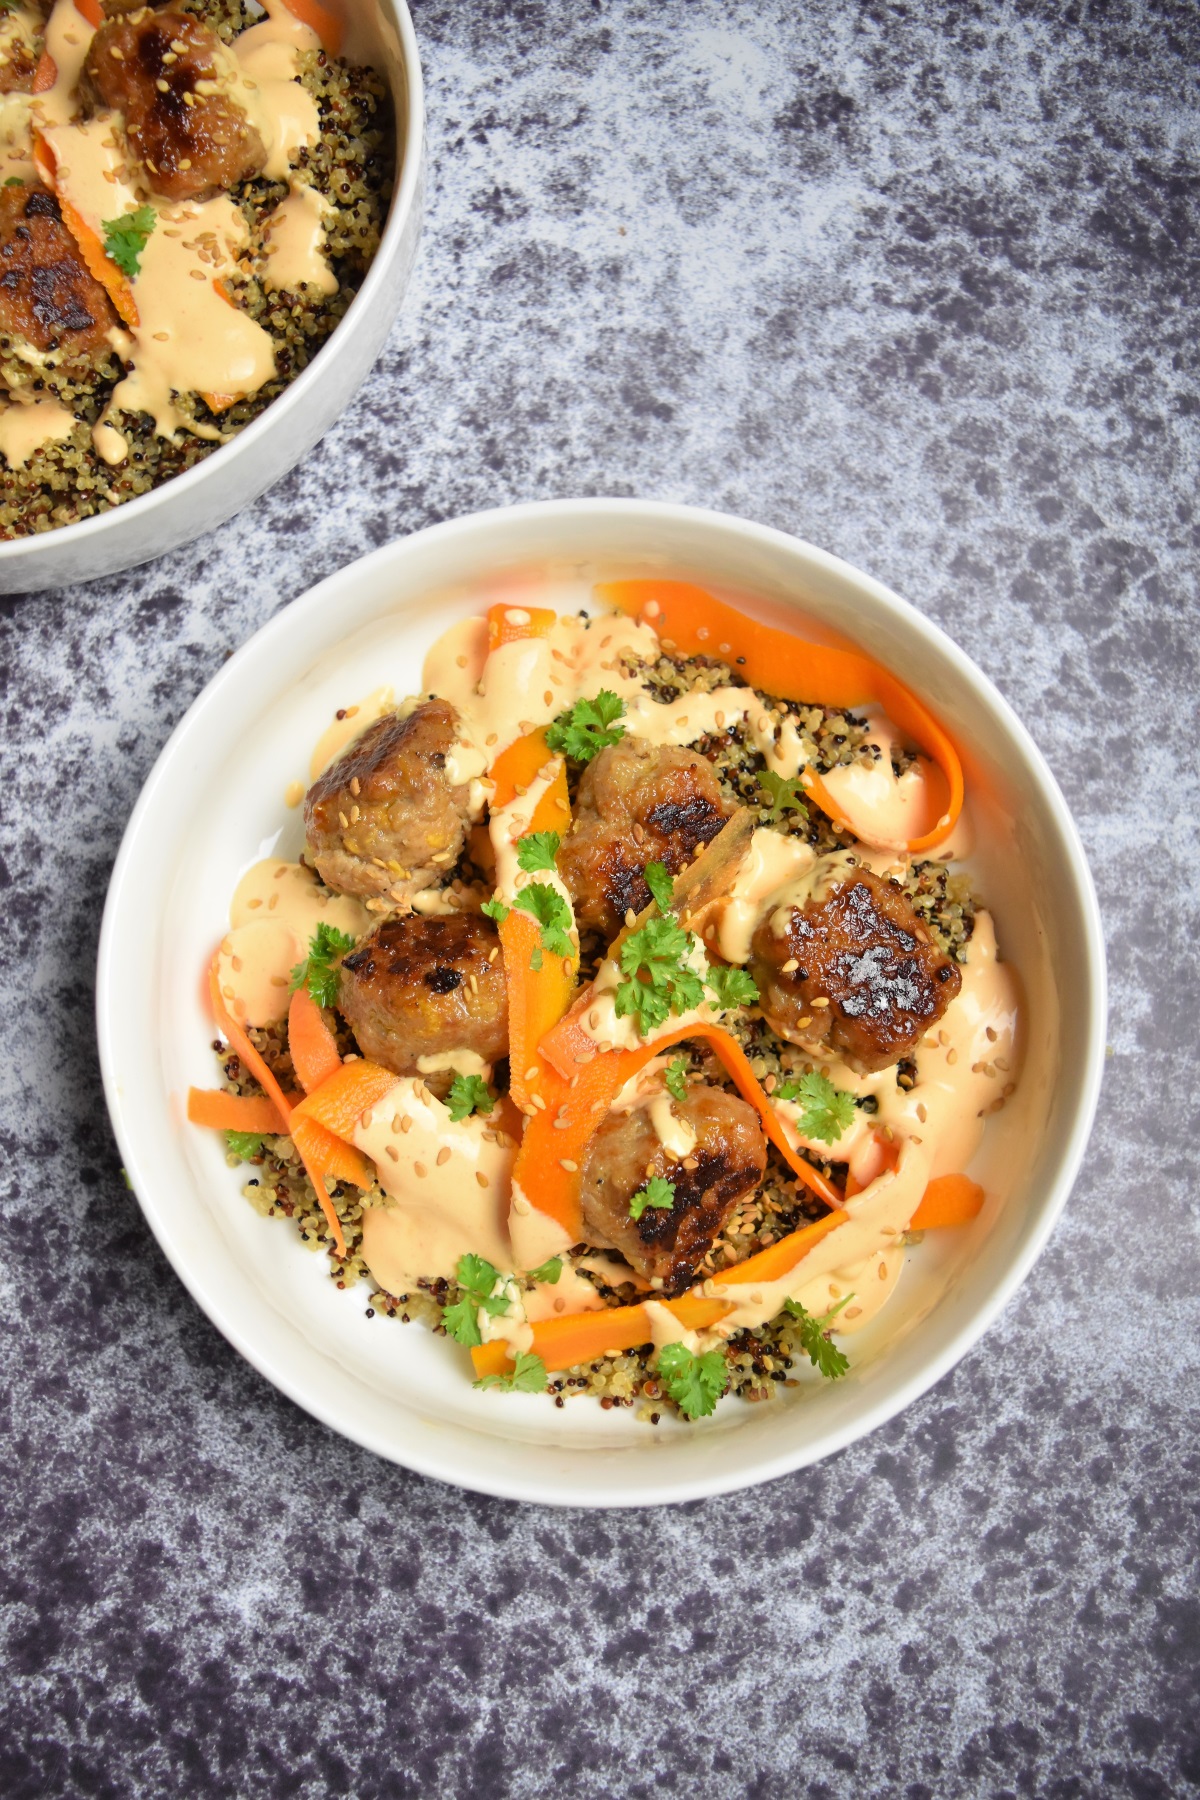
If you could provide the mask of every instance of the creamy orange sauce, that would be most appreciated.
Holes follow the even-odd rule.
[[[394,1088],[361,1117],[352,1140],[374,1162],[388,1204],[368,1207],[363,1218],[363,1255],[378,1283],[390,1293],[402,1296],[422,1278],[454,1278],[460,1256],[472,1251],[503,1271],[513,1268],[507,1221],[514,1146],[502,1140],[496,1127],[478,1114],[457,1123],[419,1078],[399,1078]]]
[[[310,780],[314,781],[334,761],[372,724],[391,708],[394,690],[388,685],[377,689],[361,700],[339,711],[342,716],[335,718],[318,739],[311,756],[309,770]]]
[[[339,285],[324,253],[328,204],[314,188],[301,188],[288,196],[273,213],[268,224],[268,252],[262,276],[264,286],[271,290],[295,290],[304,284],[325,297],[337,294]]]
[[[77,86],[95,29],[76,9],[72,0],[57,0],[45,28],[45,47],[55,66],[56,79],[52,87],[33,98],[34,115],[43,130],[47,126],[65,123],[75,117],[79,110]]]
[[[856,761],[830,770],[821,778],[830,796],[837,802],[856,837],[874,848],[903,850],[907,843],[932,827],[929,798],[932,770],[927,758],[921,757],[898,778],[892,769],[892,753],[901,747],[900,735],[884,713],[868,713],[867,742],[880,752],[875,762]]]
[[[453,627],[426,657],[424,687],[450,701],[459,712],[465,741],[482,754],[486,769],[515,738],[550,722],[582,698],[594,698],[603,688],[618,695],[626,705],[622,723],[629,734],[657,745],[686,745],[744,718],[754,701],[745,689],[726,687],[663,704],[652,698],[643,675],[625,675],[618,661],[625,654],[653,662],[659,653],[657,636],[647,627],[626,619],[608,617],[588,623],[574,615],[560,615],[546,638],[515,640],[486,654],[487,621],[467,621]]]
[[[370,917],[359,901],[347,896],[329,896],[321,890],[313,873],[300,864],[269,858],[256,863],[241,878],[230,905],[230,929],[220,945],[218,977],[224,999],[237,1021],[259,1027],[279,1023],[287,1016],[291,971],[307,955],[310,938],[321,920],[356,938],[369,929]]]
[[[78,421],[58,400],[46,399],[25,404],[15,403],[4,405],[0,413],[0,449],[9,467],[23,467],[39,449],[51,442],[63,441],[72,435]]]

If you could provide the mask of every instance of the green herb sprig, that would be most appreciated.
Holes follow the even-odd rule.
[[[694,950],[697,940],[669,917],[654,917],[624,940],[619,954],[620,967],[626,978],[617,986],[613,1006],[618,1017],[634,1016],[642,1036],[664,1025],[672,1013],[680,1015],[700,1005],[703,998],[703,982],[687,960]]]
[[[690,1420],[710,1415],[729,1384],[729,1372],[725,1353],[716,1349],[702,1354],[694,1352],[682,1343],[668,1343],[658,1351],[658,1373],[666,1392]]]
[[[126,277],[132,279],[139,275],[141,256],[157,222],[157,213],[151,205],[145,205],[118,218],[102,222],[105,252]]]
[[[680,1056],[674,1059],[663,1074],[664,1085],[671,1096],[678,1102],[682,1102],[686,1099],[687,1079],[689,1064],[687,1057]]]
[[[825,1335],[832,1320],[853,1297],[852,1293],[819,1318],[812,1315],[799,1302],[789,1299],[784,1302],[785,1309],[797,1324],[797,1334],[801,1347],[822,1376],[827,1379],[836,1379],[845,1375],[849,1367],[849,1360]]]
[[[512,1373],[490,1374],[476,1380],[473,1385],[480,1389],[495,1388],[507,1392],[517,1391],[531,1393],[544,1392],[548,1384],[548,1375],[543,1359],[534,1352],[517,1352]]]
[[[462,1292],[459,1299],[443,1308],[442,1321],[448,1334],[463,1346],[472,1347],[482,1344],[478,1316],[480,1309],[493,1317],[505,1316],[510,1309],[510,1298],[504,1294],[494,1295],[492,1290],[501,1279],[500,1273],[488,1260],[469,1252],[459,1259],[456,1269],[456,1280]]]
[[[632,1196],[629,1202],[629,1216],[635,1222],[640,1219],[647,1208],[664,1210],[673,1207],[676,1188],[674,1183],[662,1177],[652,1176],[642,1188]]]
[[[808,810],[807,799],[799,776],[789,779],[765,769],[756,777],[760,789],[770,806],[768,822],[778,822],[786,811],[797,810],[807,815]]]
[[[228,1152],[242,1161],[247,1162],[258,1160],[263,1153],[264,1135],[231,1130],[226,1132],[225,1136]]]
[[[776,1091],[776,1098],[793,1102],[801,1109],[796,1126],[804,1136],[832,1144],[839,1140],[853,1122],[856,1110],[853,1094],[835,1087],[825,1072],[813,1070],[798,1078],[784,1083]]]
[[[525,872],[554,871],[556,867],[556,857],[561,844],[561,835],[552,831],[530,833],[520,840],[517,849],[518,866]]]
[[[305,986],[318,1005],[329,1008],[336,1004],[339,990],[339,964],[342,957],[354,947],[355,938],[321,921],[311,937],[307,959],[291,968],[290,992]]]
[[[486,1115],[492,1112],[496,1103],[484,1080],[477,1074],[466,1075],[459,1073],[454,1077],[446,1097],[446,1105],[452,1121],[459,1122],[475,1113]]]
[[[625,728],[616,722],[625,715],[625,704],[614,692],[603,688],[593,700],[580,699],[570,710],[559,715],[546,731],[546,741],[551,749],[586,764],[603,749],[618,743],[625,733]]]

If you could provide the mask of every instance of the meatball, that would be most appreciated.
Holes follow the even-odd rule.
[[[235,63],[213,29],[181,10],[143,10],[108,20],[96,33],[89,48],[84,70],[88,87],[102,105],[123,113],[128,144],[145,168],[150,188],[172,201],[202,198],[260,173],[267,158],[263,140],[233,95],[242,92]]]
[[[651,1280],[659,1280],[667,1297],[685,1291],[739,1199],[759,1186],[766,1167],[767,1143],[755,1110],[739,1097],[715,1086],[692,1087],[682,1102],[673,1103],[674,1115],[691,1126],[697,1137],[693,1151],[680,1162],[662,1147],[646,1109],[609,1113],[592,1140],[582,1172],[581,1198],[586,1240],[599,1246],[617,1249],[635,1269]],[[630,1217],[629,1202],[652,1175],[661,1176],[675,1184],[671,1209],[647,1207],[636,1221]]]
[[[627,911],[640,912],[651,900],[643,875],[647,862],[660,861],[674,876],[691,861],[695,850],[715,837],[730,814],[709,763],[696,753],[677,747],[654,748],[643,740],[627,737],[600,752],[584,771],[578,791],[575,822],[559,853],[558,868],[572,896],[577,920],[612,938],[623,925]]]
[[[470,817],[468,785],[452,786],[446,774],[446,759],[457,733],[457,715],[446,702],[430,699],[405,718],[390,712],[371,725],[311,786],[305,803],[307,853],[328,886],[345,893],[403,898],[442,879],[461,854]]]
[[[771,1025],[781,1036],[808,1047],[824,1043],[866,1072],[882,1069],[912,1050],[926,1029],[940,1019],[962,985],[959,969],[934,941],[898,885],[863,869],[851,869],[820,898],[792,908],[785,931],[777,934],[772,917],[759,926],[752,940],[750,970],[759,988],[761,1008]]]
[[[338,1005],[365,1056],[400,1075],[418,1074],[418,1059],[465,1049],[492,1063],[508,1053],[507,987],[496,926],[486,917],[464,914],[428,917],[412,915],[389,919],[342,961]]]
[[[88,273],[75,240],[63,222],[58,200],[48,189],[33,183],[0,186],[0,337],[21,338],[41,354],[57,353],[58,360],[69,365],[93,362],[111,354],[107,333],[120,323],[102,286]]]

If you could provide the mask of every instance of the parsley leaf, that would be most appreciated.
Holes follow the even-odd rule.
[[[629,1203],[629,1217],[635,1221],[639,1220],[646,1209],[669,1209],[674,1205],[675,1184],[663,1177],[653,1176],[648,1181],[645,1186],[632,1196]]]
[[[253,1161],[263,1153],[264,1135],[238,1131],[227,1131],[225,1135],[227,1148],[230,1153],[236,1156],[242,1161]]]
[[[825,1379],[836,1379],[845,1375],[849,1367],[848,1358],[824,1335],[831,1321],[853,1296],[849,1294],[821,1318],[814,1318],[799,1302],[789,1299],[784,1302],[785,1309],[797,1323],[797,1334],[801,1347]]]
[[[322,921],[317,926],[310,941],[308,958],[292,968],[290,992],[306,985],[315,1002],[324,1007],[333,1007],[338,999],[339,975],[335,962],[352,949],[355,941],[353,937]]]
[[[528,1272],[529,1279],[539,1282],[550,1284],[557,1283],[561,1275],[563,1264],[563,1258],[555,1256],[549,1259],[537,1268]]]
[[[723,965],[713,965],[706,978],[706,982],[721,1007],[727,1009],[739,1006],[750,1006],[759,999],[759,991],[752,977],[742,968]]]
[[[674,882],[663,862],[653,861],[645,865],[644,878],[654,900],[664,915],[669,911],[673,892]]]
[[[496,897],[483,903],[481,909],[483,913],[490,917],[499,925],[504,923],[508,916],[510,908]]]
[[[561,834],[550,831],[529,834],[520,840],[517,850],[518,865],[524,872],[554,871],[556,866],[555,859],[561,843]]]
[[[689,1067],[688,1059],[682,1056],[673,1060],[663,1075],[664,1086],[675,1100],[681,1102],[685,1099],[686,1089],[686,1080]]]
[[[105,252],[127,278],[135,278],[140,272],[140,259],[145,246],[157,223],[157,213],[151,205],[143,206],[118,218],[102,222]]]
[[[836,1088],[824,1072],[813,1070],[795,1080],[784,1083],[776,1091],[776,1097],[796,1103],[800,1110],[797,1127],[803,1135],[831,1144],[837,1141],[853,1122],[856,1108],[854,1098],[849,1092]]]
[[[4,183],[5,188],[15,185],[26,185],[21,177],[12,176],[6,179]],[[14,5],[17,0],[13,0]]]
[[[581,762],[588,762],[604,748],[616,744],[624,736],[625,728],[615,723],[625,714],[625,704],[615,693],[603,688],[593,700],[581,699],[568,711],[561,714],[546,730],[546,742],[551,749]]]
[[[521,889],[514,902],[515,907],[531,915],[541,926],[542,947],[549,953],[567,958],[574,956],[574,947],[568,934],[572,919],[570,907],[559,892],[549,885],[534,882]]]
[[[459,1122],[474,1113],[488,1114],[494,1109],[495,1101],[482,1078],[478,1074],[464,1075],[460,1073],[455,1075],[446,1098],[446,1104],[452,1121]]]
[[[658,1371],[667,1393],[690,1420],[713,1413],[717,1399],[725,1392],[729,1382],[728,1364],[724,1352],[717,1350],[697,1354],[681,1343],[667,1343],[658,1352]]]
[[[481,1309],[493,1317],[502,1316],[509,1311],[510,1301],[506,1294],[493,1295],[492,1290],[501,1279],[500,1272],[487,1260],[471,1252],[459,1258],[456,1270],[456,1280],[463,1291],[460,1299],[443,1308],[442,1320],[449,1335],[465,1346],[477,1346],[482,1342],[478,1321],[478,1313]]]
[[[761,791],[770,805],[769,821],[777,822],[787,810],[797,810],[807,814],[808,808],[800,777],[787,779],[769,770],[764,770],[756,778]]]
[[[476,1380],[473,1385],[484,1389],[494,1387],[507,1392],[519,1391],[533,1393],[546,1391],[548,1376],[544,1362],[536,1353],[523,1351],[516,1355],[513,1372],[504,1374],[491,1374]]]
[[[669,917],[653,918],[626,938],[620,950],[620,967],[628,979],[620,983],[615,992],[614,1007],[618,1017],[634,1015],[642,1035],[665,1024],[671,1013],[680,1015],[702,1003],[703,983],[686,961],[697,940]]]

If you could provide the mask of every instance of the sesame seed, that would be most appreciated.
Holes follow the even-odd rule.
[[[393,1162],[399,1162],[399,1153],[395,1146],[388,1144],[385,1148],[386,1153]]]
[[[402,1132],[406,1133],[411,1130],[413,1122],[411,1115],[402,1115],[400,1126]]]
[[[442,1166],[450,1159],[451,1151],[448,1147],[444,1147],[439,1150],[436,1160],[438,1166]]]
[[[830,1000],[826,997],[818,997],[811,1000],[811,1005],[815,1008],[827,1008],[830,1004]]]
[[[475,1170],[475,1176],[476,1182],[481,1188],[486,1189],[489,1185],[489,1179],[487,1175],[480,1170]]]
[[[419,1161],[415,1161],[413,1166],[415,1174],[420,1178],[425,1178],[427,1174],[427,1170],[424,1164]]]
[[[541,1111],[547,1110],[547,1102],[539,1095],[531,1095],[531,1101],[534,1107]]]
[[[578,1165],[574,1160],[564,1158],[560,1160],[560,1165],[566,1172],[571,1173],[578,1172]]]
[[[783,966],[782,972],[787,973],[792,973],[799,967],[798,958],[790,958]]]

